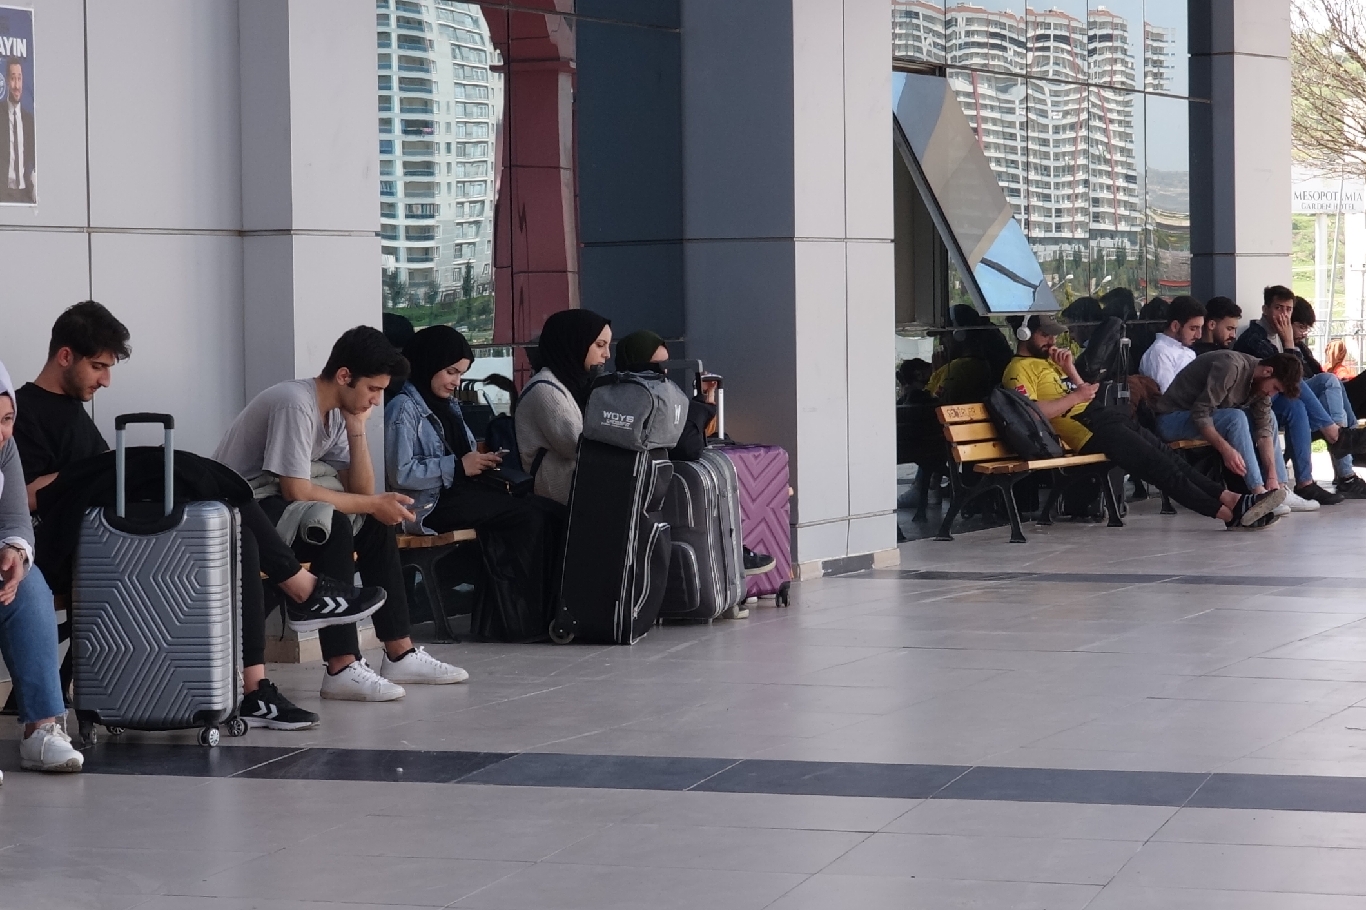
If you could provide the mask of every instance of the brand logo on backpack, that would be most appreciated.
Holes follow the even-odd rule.
[[[606,410],[602,411],[602,419],[604,426],[617,429],[630,430],[634,427],[635,415],[628,415]]]
[[[682,418],[682,405],[675,405],[674,410],[674,422],[677,423],[681,422]]]

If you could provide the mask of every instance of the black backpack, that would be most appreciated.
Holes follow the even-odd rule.
[[[1117,317],[1112,316],[1104,319],[1094,330],[1085,349],[1076,361],[1077,372],[1085,382],[1094,383],[1125,380],[1128,374],[1128,346],[1123,344],[1125,337],[1125,324]]]
[[[996,387],[987,396],[985,406],[1004,443],[1019,457],[1026,460],[1039,460],[1064,457],[1065,453],[1060,440],[1047,420],[1028,397],[1012,388]]]

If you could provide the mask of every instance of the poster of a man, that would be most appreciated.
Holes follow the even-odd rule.
[[[33,71],[33,10],[0,6],[0,61],[3,65],[3,97],[0,103],[0,204],[34,205],[37,201],[36,189],[35,134]]]

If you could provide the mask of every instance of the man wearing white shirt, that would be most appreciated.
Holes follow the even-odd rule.
[[[1165,393],[1175,376],[1197,356],[1191,346],[1202,337],[1206,314],[1204,306],[1192,296],[1181,296],[1172,301],[1168,313],[1168,322],[1149,349],[1144,354],[1139,365],[1139,372],[1155,381],[1161,391]]]
[[[5,61],[5,99],[0,109],[4,121],[0,125],[0,202],[36,203],[34,183],[34,120],[32,111],[24,109],[21,105],[24,87],[23,65],[20,59],[11,57]]]

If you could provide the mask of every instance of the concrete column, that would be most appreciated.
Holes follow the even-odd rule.
[[[278,381],[317,375],[338,335],[359,324],[381,326],[381,305],[374,5],[372,0],[240,0],[238,9],[240,44],[241,168],[245,400]],[[268,629],[268,661],[316,661],[320,656],[315,632],[298,635],[282,628],[277,610]],[[371,453],[381,477],[383,469],[382,416],[376,409],[369,426]],[[362,647],[376,646],[368,621],[362,629]]]
[[[894,421],[894,251],[888,6],[884,0],[682,0],[685,284],[688,352],[727,377],[727,430],[738,440],[784,445],[792,456],[794,556],[805,574],[835,560],[859,556],[850,566],[894,557],[896,543]]]
[[[1291,157],[1290,0],[1200,0],[1191,4],[1192,95],[1211,99],[1211,104],[1192,104],[1192,207],[1197,214],[1193,242],[1193,283],[1197,296],[1225,295],[1237,300],[1246,315],[1259,313],[1263,286],[1291,283]]]

